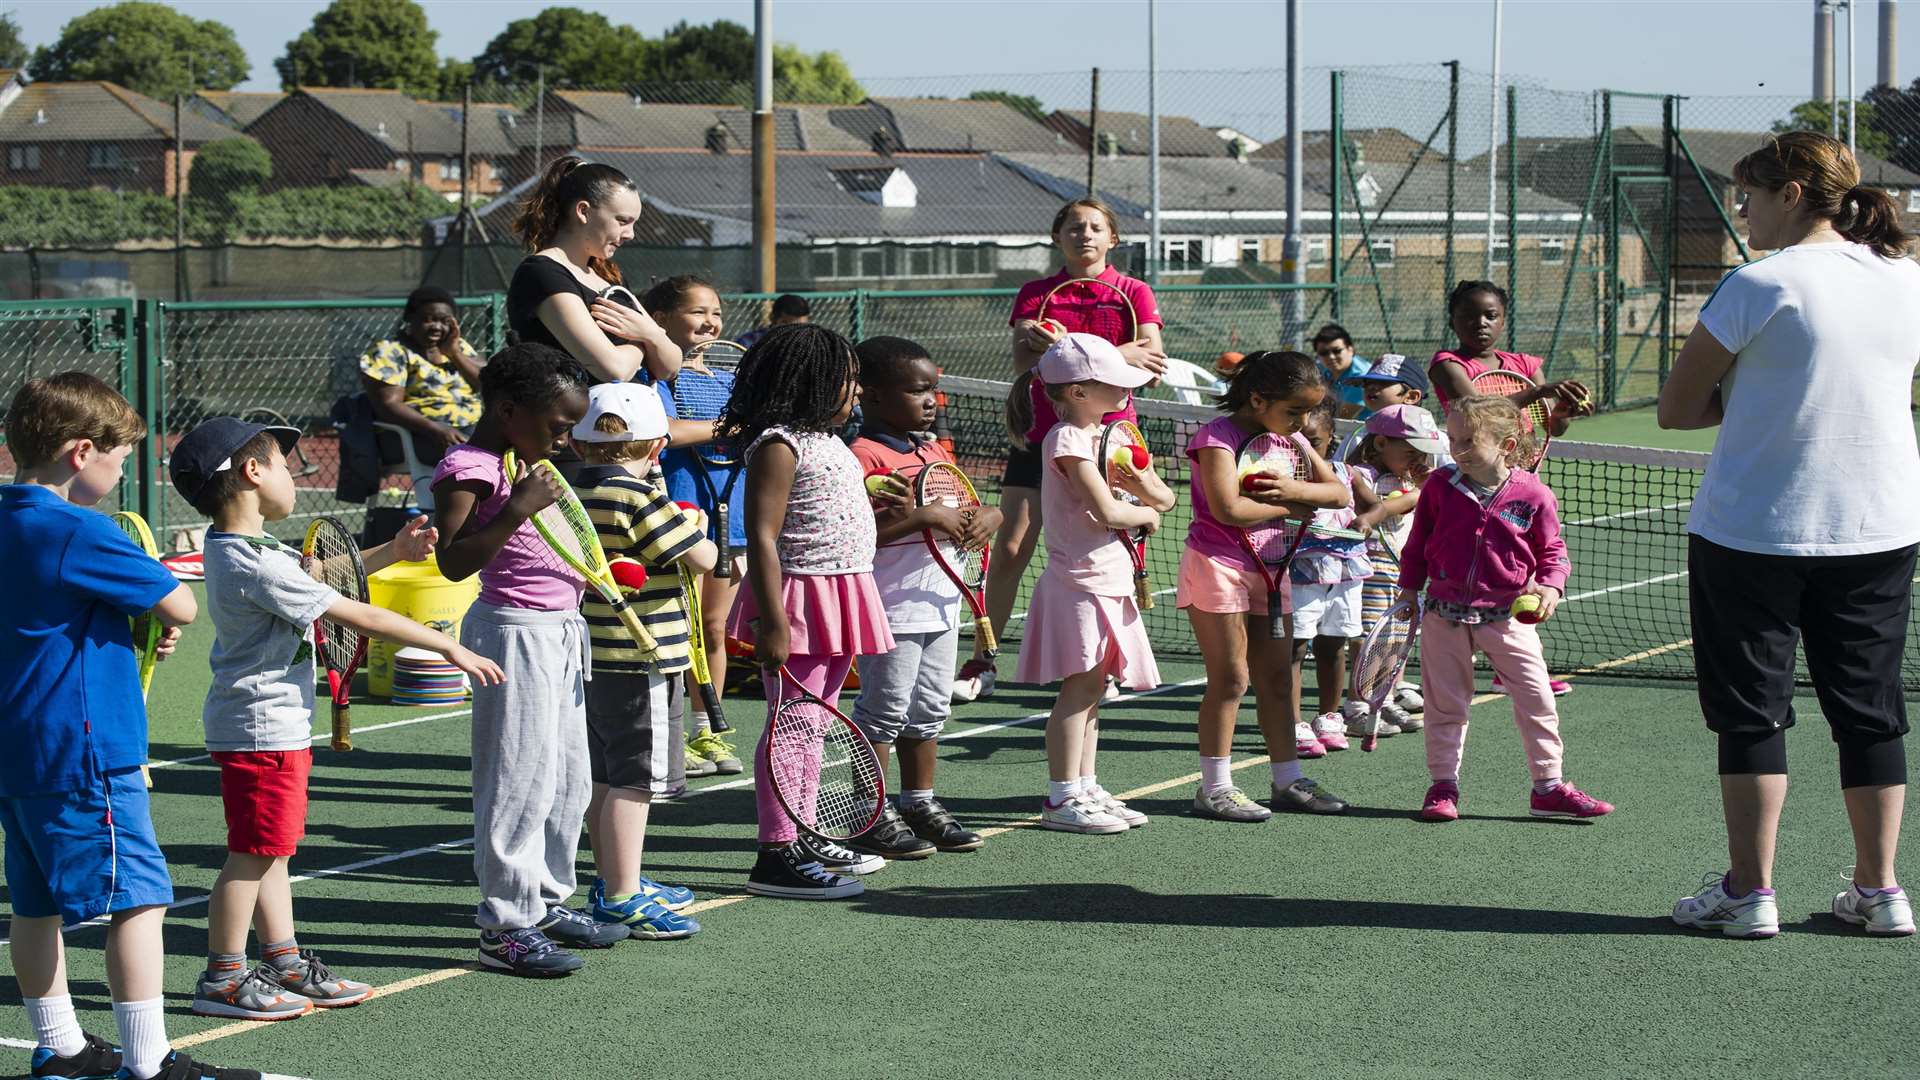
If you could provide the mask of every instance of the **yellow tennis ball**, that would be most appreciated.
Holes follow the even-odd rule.
[[[892,490],[892,478],[890,474],[884,471],[876,471],[868,474],[865,478],[865,486],[870,496],[876,498],[883,497]]]
[[[1529,593],[1521,595],[1514,600],[1510,608],[1510,614],[1524,622],[1537,622],[1542,603],[1538,595]]]

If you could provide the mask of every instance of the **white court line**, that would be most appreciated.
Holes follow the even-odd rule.
[[[409,726],[436,720],[470,715],[471,708],[434,714],[362,727],[356,726],[353,732],[355,736]],[[173,759],[147,763],[150,769],[211,761],[210,753],[180,759]],[[330,729],[313,733],[310,738],[310,745],[316,746],[331,739]]]
[[[1634,582],[1619,584],[1568,596],[1561,602],[1569,603],[1674,580],[1688,576],[1688,571],[1680,571],[1659,575]]]
[[[1565,526],[1589,526],[1617,520],[1621,520],[1663,513],[1678,509],[1690,507],[1692,499],[1657,506],[1565,522]]]

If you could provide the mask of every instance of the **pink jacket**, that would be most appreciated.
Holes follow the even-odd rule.
[[[1425,589],[1432,598],[1479,607],[1506,607],[1532,581],[1564,591],[1571,570],[1553,493],[1534,473],[1513,469],[1490,505],[1483,508],[1454,464],[1435,471],[1422,488],[1411,530],[1403,548],[1399,584],[1406,589]]]

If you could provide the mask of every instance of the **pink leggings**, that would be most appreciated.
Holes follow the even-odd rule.
[[[852,656],[795,655],[788,658],[787,669],[803,687],[837,708],[839,695],[853,664]],[[797,837],[797,829],[781,805],[770,782],[755,783],[759,842],[768,844],[790,842]],[[755,750],[754,767],[756,777],[770,777],[768,736],[774,711],[782,699],[782,678],[777,671],[763,672],[763,685],[768,705],[768,726],[764,728]]]
[[[1425,743],[1430,777],[1436,782],[1458,782],[1474,685],[1473,657],[1476,651],[1486,653],[1510,698],[1534,780],[1545,780],[1562,776],[1563,745],[1558,730],[1557,712],[1536,627],[1510,618],[1466,626],[1435,616],[1421,620],[1420,635],[1422,690],[1425,701]]]

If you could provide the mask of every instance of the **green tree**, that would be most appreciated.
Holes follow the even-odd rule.
[[[476,82],[475,66],[467,61],[444,59],[439,69],[436,89],[432,96],[435,100],[450,101],[460,101],[467,86]],[[476,87],[474,100],[489,100],[482,92],[480,87]]]
[[[19,24],[10,12],[0,13],[0,67],[17,69],[25,66],[30,58],[30,51],[23,41]]]
[[[743,103],[750,100],[753,77],[754,40],[751,30],[727,19],[702,26],[681,22],[668,30],[655,50],[648,71],[648,82],[677,84],[664,92],[673,100]],[[816,103],[858,103],[867,97],[838,52],[807,53],[792,45],[776,44],[772,53],[777,97],[781,101]]]
[[[257,191],[271,179],[273,168],[272,158],[266,149],[252,138],[234,137],[208,143],[195,154],[189,173],[189,193],[192,198],[210,198],[225,197],[241,192]]]
[[[425,97],[441,93],[441,63],[435,48],[438,34],[429,27],[424,10],[412,0],[336,0],[314,18],[312,26],[287,44],[287,54],[274,62],[285,90],[303,86],[398,88]]]
[[[1030,95],[1021,95],[999,90],[978,90],[969,94],[967,100],[998,101],[1005,104],[1038,123],[1044,123],[1047,114],[1040,100]]]
[[[36,49],[30,69],[34,78],[49,81],[108,80],[162,100],[198,89],[227,90],[249,77],[247,58],[230,28],[216,21],[193,19],[162,3],[131,0],[89,11],[66,23],[54,44]]]
[[[842,104],[857,104],[867,97],[866,91],[857,81],[839,53],[830,50],[810,55],[791,45],[775,44],[773,51],[774,80],[785,92],[785,99],[795,102]]]
[[[635,84],[646,78],[656,46],[631,26],[613,23],[604,16],[570,7],[548,7],[533,17],[511,21],[472,62],[478,78],[504,83],[534,84],[542,68],[549,86],[607,86]]]
[[[1871,99],[1855,102],[1854,119],[1856,147],[1863,153],[1887,160],[1893,155],[1895,141],[1880,123],[1879,110]],[[1793,107],[1788,118],[1776,121],[1772,127],[1772,132],[1809,131],[1831,134],[1832,111],[1827,100],[1809,100]],[[1847,125],[1846,102],[1842,101],[1838,111],[1840,138],[1845,139]]]

